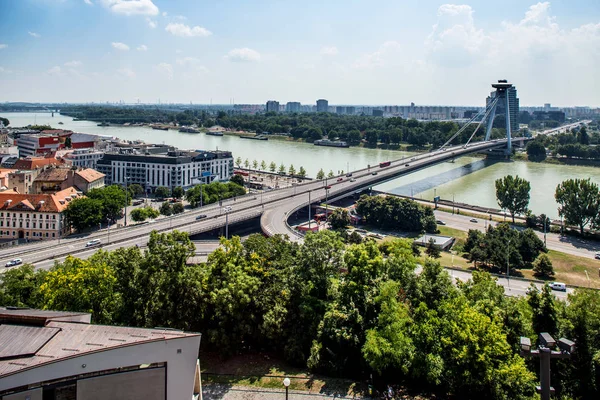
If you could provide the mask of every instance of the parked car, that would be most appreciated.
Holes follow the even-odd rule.
[[[559,291],[563,291],[566,292],[566,284],[559,282],[552,282],[547,285],[551,288],[551,289]]]
[[[22,259],[18,258],[14,258],[16,259],[11,260],[5,264],[5,267],[10,267],[22,264],[23,263]]]
[[[204,214],[200,214],[202,215],[198,215],[196,218],[196,220],[200,220],[205,218],[208,216]]]
[[[88,241],[85,246],[86,247],[93,247],[101,244],[101,243],[100,239],[93,239],[95,240]]]
[[[600,259],[600,252],[597,252],[595,255],[596,260],[597,259]]]
[[[439,225],[446,225],[446,223],[441,220],[436,220],[436,223]]]
[[[473,218],[469,220],[471,221],[470,222],[476,223],[479,221],[477,219]]]
[[[144,201],[142,200],[134,200],[132,203],[133,206],[137,206],[143,204]]]

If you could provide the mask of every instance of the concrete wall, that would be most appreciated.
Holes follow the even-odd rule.
[[[42,400],[43,398],[42,389],[40,388],[35,388],[37,389],[33,389],[14,394],[5,396],[2,397],[2,400]]]
[[[193,390],[195,369],[200,342],[199,335],[127,346],[98,352],[62,360],[44,365],[0,378],[0,391],[35,383],[83,374],[108,370],[115,368],[160,362],[167,362],[167,400],[191,399]]]

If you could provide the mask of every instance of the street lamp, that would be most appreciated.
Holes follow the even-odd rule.
[[[124,210],[124,218],[125,216],[124,222],[124,226],[127,226],[127,208],[129,197],[128,188],[128,184],[129,176],[125,176],[125,181],[126,191],[125,196],[126,194],[126,202]]]
[[[223,208],[224,213],[225,211],[226,217],[226,227],[225,236],[227,240],[228,238],[228,215],[232,208],[230,207],[232,206],[227,206]]]
[[[550,376],[550,362],[552,358],[565,359],[570,358],[573,352],[575,352],[576,346],[574,342],[568,339],[560,338],[557,344],[550,334],[544,332],[539,334],[539,343],[538,350],[531,350],[531,340],[527,337],[520,337],[521,356],[528,357],[538,357],[540,360],[540,386],[535,387],[541,395],[541,400],[550,400],[550,396],[556,391],[551,387]],[[558,345],[559,350],[553,350]]]
[[[311,192],[309,189],[308,196],[309,194],[308,211],[309,223],[308,227],[310,231],[311,227]]]
[[[286,395],[286,400],[288,400],[288,389],[291,382],[289,378],[287,376],[285,379],[284,377],[283,383],[285,387]]]
[[[511,238],[509,238],[507,244],[507,256],[506,254],[507,260],[507,280],[509,291],[510,289],[510,275],[509,264],[510,246]]]

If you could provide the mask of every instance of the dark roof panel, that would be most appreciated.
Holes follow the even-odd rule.
[[[0,325],[0,360],[15,359],[25,357],[30,357],[34,355],[51,339],[61,330],[58,328],[52,328],[11,325]],[[19,337],[19,341],[14,339]]]

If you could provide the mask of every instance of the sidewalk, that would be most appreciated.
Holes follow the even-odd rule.
[[[233,386],[229,384],[209,383],[202,385],[203,400],[257,400],[261,399],[270,400],[282,400],[286,398],[284,389],[266,388],[242,386]],[[288,399],[316,400],[321,400],[329,398],[334,399],[370,399],[367,397],[349,397],[334,393],[312,393],[305,391],[289,390]]]

